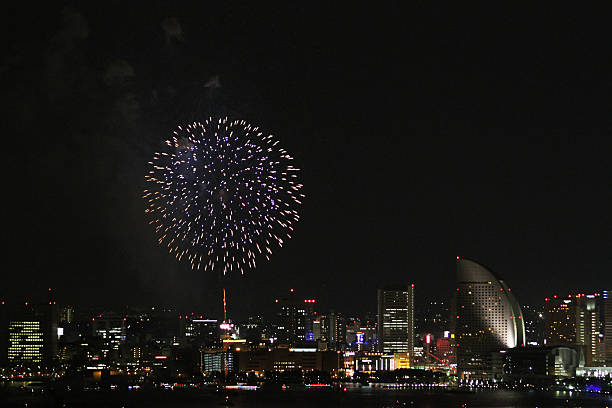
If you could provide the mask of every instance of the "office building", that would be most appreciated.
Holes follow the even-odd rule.
[[[188,344],[200,346],[207,348],[215,348],[221,346],[220,333],[220,323],[215,319],[205,319],[200,316],[187,316],[179,318],[179,332],[182,341],[186,342]]]
[[[583,347],[586,366],[594,366],[600,363],[601,354],[600,353],[601,345],[599,336],[600,332],[600,304],[597,300],[600,294],[594,295],[595,294],[587,295],[582,294],[577,295],[576,336],[576,345]]]
[[[275,299],[276,316],[275,329],[275,333],[278,343],[282,344],[293,345],[301,342],[314,340],[314,328],[313,324],[314,318],[314,308],[316,301],[315,299],[298,299],[292,288],[289,294],[286,298]]]
[[[587,367],[603,363],[603,346],[600,336],[600,312],[602,303],[599,299],[601,295],[597,293],[587,295],[583,294],[569,295],[567,297],[555,296],[545,299],[545,341],[547,345],[561,345],[578,347],[583,356]],[[605,309],[605,298],[603,304]]]
[[[126,339],[126,329],[125,324],[126,318],[120,315],[113,313],[103,313],[92,319],[92,335],[102,339],[102,346],[101,351],[103,356],[107,358],[111,351],[116,355],[120,346]]]
[[[54,301],[34,306],[28,302],[18,305],[10,305],[2,304],[0,316],[1,333],[2,337],[0,355],[0,363],[7,364],[49,363],[57,358],[57,340],[58,336],[57,319],[57,307]]]
[[[407,353],[412,357],[414,345],[414,284],[403,286],[389,286],[378,290],[378,343],[379,351],[383,353]]]
[[[603,291],[603,303],[604,325],[604,339],[605,361],[608,366],[612,366],[612,290]]]
[[[576,370],[580,363],[579,354],[574,348],[563,346],[528,346],[501,350],[493,354],[493,370],[497,379],[502,379],[505,381],[525,381],[543,379],[547,377],[551,378],[566,377],[576,377]]]
[[[572,345],[576,344],[576,301],[570,296],[565,298],[555,295],[551,298],[546,298],[544,311],[545,329],[544,343],[549,346],[562,345]]]
[[[8,359],[9,363],[39,363],[43,361],[44,337],[43,327],[44,323],[39,319],[31,319],[23,320],[13,320],[8,322]]]

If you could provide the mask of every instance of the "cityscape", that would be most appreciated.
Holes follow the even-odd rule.
[[[2,163],[3,219],[0,237],[4,264],[0,294],[0,408],[189,408],[198,407],[529,408],[612,407],[612,121],[612,60],[608,15],[588,6],[487,4],[248,2],[83,2],[64,0],[33,5],[15,1],[5,12],[5,49],[0,60],[1,112],[5,113]]]
[[[131,390],[200,391],[278,389],[283,390],[358,387],[404,389],[443,389],[456,392],[486,389],[534,390],[609,395],[612,391],[612,291],[599,288],[592,293],[548,294],[539,305],[521,305],[508,283],[476,261],[458,256],[456,262],[456,292],[443,299],[419,302],[418,288],[411,282],[372,290],[369,296],[377,296],[377,311],[358,317],[347,311],[319,310],[316,298],[306,298],[293,288],[273,299],[274,313],[269,316],[254,314],[244,321],[208,315],[205,310],[188,312],[156,307],[127,307],[123,310],[81,309],[63,304],[49,287],[46,302],[11,305],[2,301],[2,368],[0,372],[4,389],[25,390],[38,393],[50,389],[72,391]]]

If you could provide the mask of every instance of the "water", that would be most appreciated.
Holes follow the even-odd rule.
[[[227,402],[224,394],[212,392],[182,391],[109,391],[68,393],[62,396],[38,395],[0,395],[0,406],[4,408],[20,407],[35,408],[39,407],[98,408],[174,407],[178,408],[221,407],[243,408],[264,407],[276,408],[285,407],[295,408],[308,407],[326,408],[331,407],[413,408],[454,407],[481,407],[502,408],[537,407],[541,408],[566,407],[612,407],[612,396],[593,394],[571,394],[567,392],[551,392],[551,393],[497,390],[472,393],[456,393],[441,391],[411,391],[357,388],[344,391],[322,390],[274,391],[238,391],[230,393]]]

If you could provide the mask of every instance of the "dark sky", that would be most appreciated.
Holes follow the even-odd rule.
[[[5,264],[0,296],[11,301],[43,298],[47,287],[55,287],[59,302],[87,305],[163,304],[219,312],[219,284],[214,276],[191,271],[159,247],[145,219],[142,193],[147,162],[176,125],[218,114],[244,119],[273,134],[296,159],[307,196],[293,241],[245,276],[227,278],[231,310],[239,317],[268,308],[272,300],[294,287],[300,295],[319,298],[321,307],[356,313],[375,310],[376,286],[388,283],[415,283],[420,298],[447,298],[453,289],[456,254],[482,262],[509,283],[521,303],[538,303],[553,293],[600,291],[612,287],[612,168],[610,162],[612,67],[609,24],[598,10],[476,9],[412,8],[339,8],[292,6],[231,5],[226,2],[52,2],[44,6],[12,10],[4,14],[5,46],[0,71],[3,100],[4,156],[2,245]],[[204,87],[218,75],[221,88]]]

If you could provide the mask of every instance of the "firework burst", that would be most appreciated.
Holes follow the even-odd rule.
[[[210,118],[202,123],[195,122],[178,128],[167,142],[167,151],[155,153],[150,163],[151,169],[144,178],[150,187],[144,191],[150,223],[154,227],[160,245],[166,245],[178,260],[188,259],[193,269],[218,270],[225,274],[232,271],[244,272],[245,268],[254,268],[258,257],[269,258],[275,245],[282,246],[287,238],[291,238],[294,225],[299,219],[298,208],[304,195],[300,193],[302,186],[297,180],[299,170],[291,165],[292,157],[269,135],[265,135],[257,128],[243,121]]]

